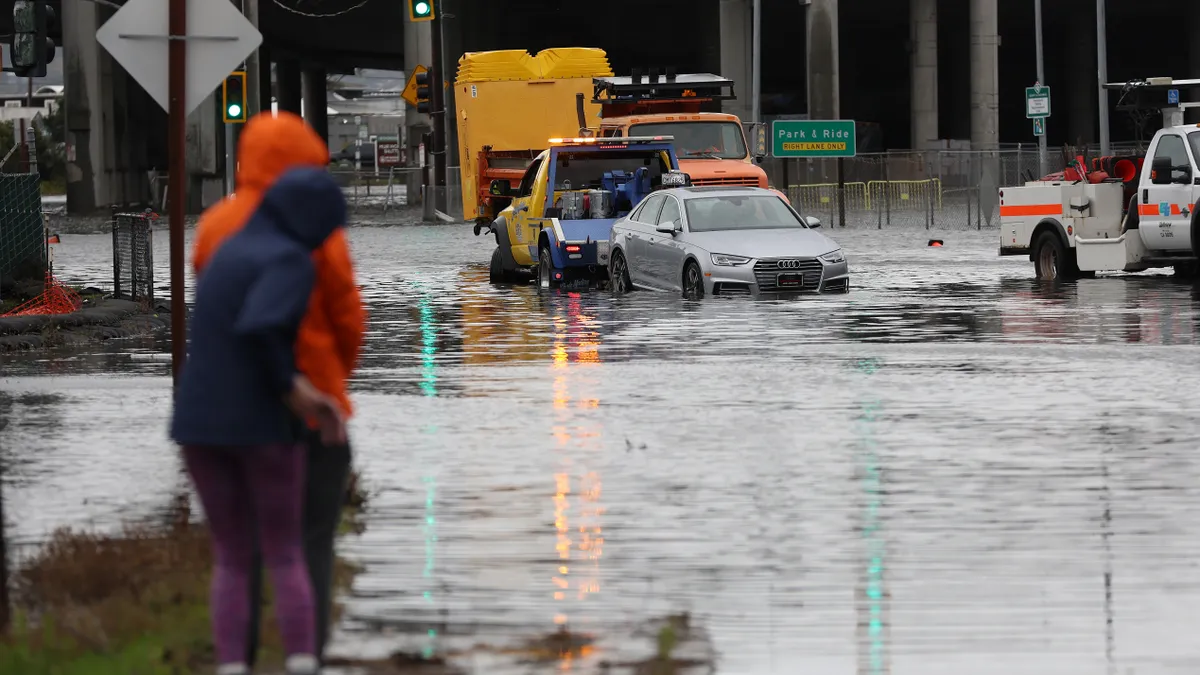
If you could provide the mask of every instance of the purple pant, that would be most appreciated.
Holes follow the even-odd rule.
[[[274,590],[277,618],[286,655],[315,654],[315,613],[311,583],[306,566],[302,540],[302,506],[305,458],[302,446],[272,445],[233,447],[184,446],[183,457],[202,503],[212,536],[215,559],[210,608],[218,664],[244,663],[250,615],[250,580],[255,550],[254,528],[257,526],[264,566],[269,570]]]

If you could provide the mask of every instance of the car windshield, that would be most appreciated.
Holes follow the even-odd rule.
[[[689,230],[694,232],[728,230],[799,228],[807,227],[779,197],[772,195],[748,195],[686,199],[686,208]]]
[[[1194,131],[1189,134],[1188,137],[1193,156],[1198,163],[1200,163],[1200,131]]]
[[[716,159],[744,159],[747,155],[745,143],[740,125],[733,122],[720,122],[683,121],[677,122],[642,124],[630,126],[629,136],[672,136],[678,158],[683,159],[711,158]]]

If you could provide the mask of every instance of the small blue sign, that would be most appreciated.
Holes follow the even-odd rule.
[[[1174,105],[1178,104],[1180,100],[1179,93],[1179,89],[1171,89],[1167,91],[1168,104]]]
[[[1170,202],[1161,202],[1159,205],[1159,216],[1166,217],[1170,216]]]
[[[1033,118],[1033,131],[1034,135],[1039,137],[1045,135],[1045,118]]]

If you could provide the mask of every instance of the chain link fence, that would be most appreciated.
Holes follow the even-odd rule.
[[[0,174],[0,281],[9,283],[32,279],[40,280],[44,277],[48,258],[46,233],[42,209],[39,174],[34,173],[22,174]]]
[[[114,213],[112,223],[114,297],[125,298],[151,306],[154,302],[154,280],[152,215],[145,213]]]

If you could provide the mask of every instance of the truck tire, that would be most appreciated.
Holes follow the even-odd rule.
[[[1068,250],[1056,232],[1047,230],[1040,235],[1035,242],[1032,255],[1038,280],[1043,281],[1060,281],[1078,278],[1079,272],[1074,258],[1073,251]]]
[[[544,242],[539,248],[538,265],[538,281],[539,289],[544,290],[549,290],[555,287],[553,276],[553,266],[550,249]]]
[[[513,283],[515,280],[515,272],[505,269],[503,256],[499,247],[494,250],[490,259],[489,268],[489,281],[493,284],[502,284]]]

